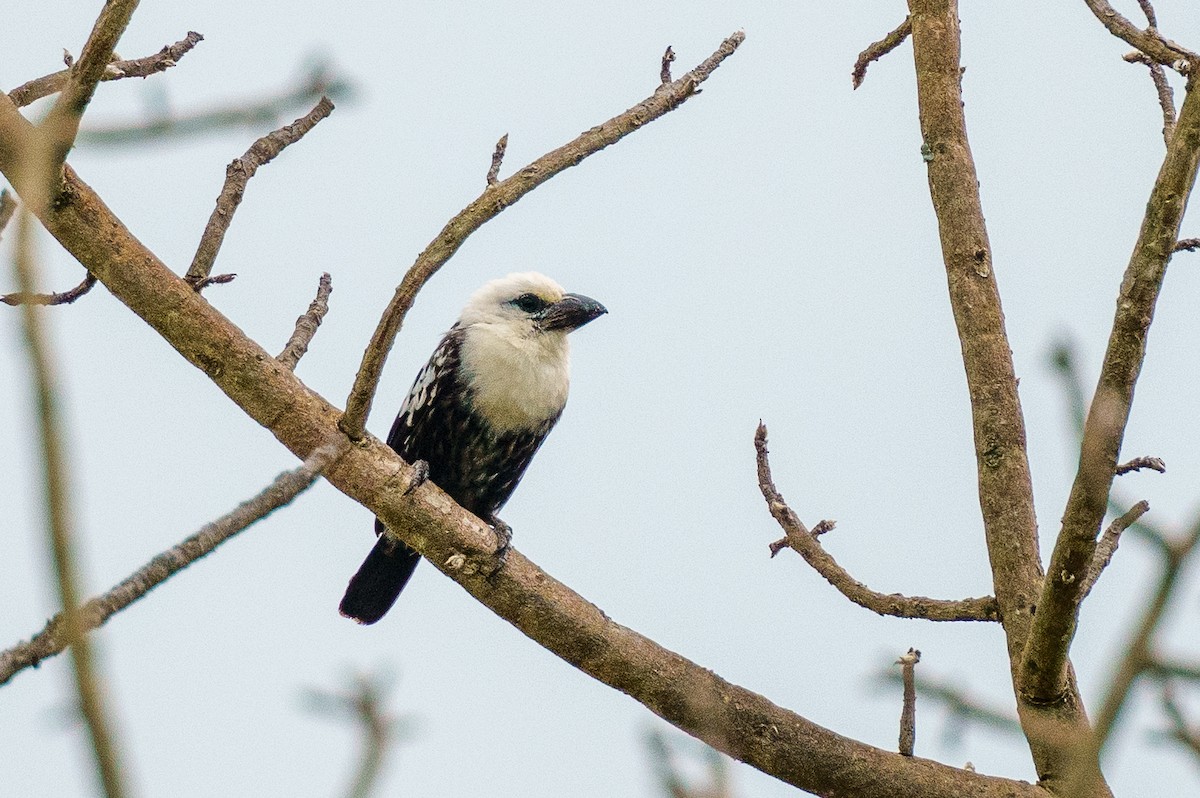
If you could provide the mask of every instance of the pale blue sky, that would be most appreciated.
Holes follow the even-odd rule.
[[[872,588],[952,598],[991,592],[977,504],[966,392],[919,148],[911,51],[907,45],[872,67],[864,87],[852,93],[848,74],[857,52],[904,19],[902,2],[429,3],[253,4],[206,0],[186,5],[143,2],[118,50],[140,57],[197,29],[207,40],[165,76],[103,85],[87,119],[100,124],[134,118],[163,95],[180,111],[262,94],[288,83],[311,55],[329,59],[361,92],[252,180],[216,267],[240,276],[205,296],[267,349],[280,348],[325,270],[334,276],[331,312],[297,373],[314,389],[341,405],[378,315],[405,269],[450,216],[479,193],[495,139],[510,134],[504,175],[652,92],[663,48],[674,45],[677,75],[707,57],[727,34],[744,28],[748,40],[687,105],[545,185],[477,233],[419,298],[388,365],[370,429],[383,435],[414,374],[475,286],[510,271],[537,269],[604,303],[611,313],[575,336],[574,390],[566,414],[503,514],[521,551],[626,625],[838,732],[893,749],[900,696],[878,692],[871,676],[912,645],[925,652],[921,668],[1000,706],[1012,706],[999,629],[884,620],[849,604],[790,552],[769,561],[766,544],[780,535],[755,488],[752,435],[760,417],[769,425],[778,487],[805,520],[837,519],[824,545]],[[365,630],[337,616],[337,599],[372,541],[370,514],[323,484],[114,620],[98,638],[127,757],[140,795],[337,795],[353,765],[354,734],[302,709],[306,687],[337,687],[351,670],[387,667],[399,676],[391,703],[420,724],[386,770],[383,796],[655,796],[640,738],[655,717],[534,645],[427,566],[384,622]],[[1145,68],[1120,61],[1128,47],[1109,36],[1081,3],[1024,2],[963,8],[966,111],[1027,419],[1044,550],[1051,545],[1075,461],[1065,410],[1044,354],[1058,336],[1075,336],[1092,380],[1110,324],[1116,291],[1162,151],[1161,117]],[[104,589],[295,464],[289,454],[103,289],[49,317],[62,356],[88,592]],[[1200,255],[1182,255],[1170,268],[1124,452],[1165,457],[1169,473],[1125,476],[1121,486],[1151,502],[1153,519],[1178,527],[1200,506],[1200,388],[1196,360]],[[267,127],[152,147],[76,150],[70,161],[137,236],[180,272],[186,269],[229,162]],[[0,478],[5,532],[0,552],[0,648],[32,634],[55,609],[37,506],[28,388],[15,312],[0,312]],[[83,735],[64,726],[68,660],[58,657],[0,690],[0,795],[91,795]],[[1085,695],[1093,701],[1154,573],[1148,548],[1129,541],[1088,602],[1074,652]],[[100,4],[53,1],[12,13],[0,32],[0,84],[6,89],[59,67],[63,46],[78,54]],[[1195,767],[1149,738],[1154,713],[1139,709],[1114,750],[1109,772],[1119,794],[1167,797],[1195,784]],[[1034,777],[1023,745],[978,728],[946,740],[941,709],[921,704],[917,754],[1029,780]],[[1200,48],[1200,18],[1187,0],[1157,3],[1162,29],[1184,45]],[[1189,587],[1162,636],[1170,649],[1195,656],[1196,585]],[[50,240],[41,246],[52,288],[75,285],[82,270]],[[794,789],[739,765],[734,778],[742,796],[789,796]],[[1200,235],[1194,213],[1183,234]]]

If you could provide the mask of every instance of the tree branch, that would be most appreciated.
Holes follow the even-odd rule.
[[[1196,54],[1160,35],[1154,25],[1148,30],[1143,30],[1134,25],[1131,21],[1116,11],[1107,0],[1083,0],[1100,22],[1115,36],[1121,39],[1145,54],[1159,64],[1172,67],[1183,74],[1187,74],[1197,62]]]
[[[331,277],[327,272],[320,277],[318,290],[306,313],[297,319],[294,333],[276,359],[287,368],[294,371],[299,361],[307,351],[309,345],[328,310],[328,300],[332,290]]]
[[[134,77],[145,78],[176,66],[179,60],[205,38],[199,33],[189,32],[184,39],[166,46],[156,54],[138,59],[110,61],[101,76],[100,81],[108,81]],[[10,99],[19,107],[27,106],[39,99],[61,91],[67,83],[72,70],[66,69],[27,82],[9,92]]]
[[[909,15],[897,28],[889,33],[881,40],[873,43],[860,53],[852,69],[852,88],[856,89],[860,87],[865,79],[867,70],[870,64],[878,60],[901,44],[912,34],[912,21]]]
[[[301,138],[319,122],[331,114],[334,107],[327,97],[323,97],[309,113],[293,122],[258,139],[242,157],[234,159],[227,167],[225,181],[201,238],[198,248],[184,279],[199,289],[204,281],[208,279],[227,230],[241,201],[248,182],[260,167],[270,162],[288,146]]]
[[[140,569],[106,592],[89,600],[79,608],[79,634],[85,634],[102,626],[109,618],[128,607],[165,581],[275,510],[287,505],[298,495],[314,483],[320,475],[340,454],[345,445],[345,439],[339,435],[336,442],[317,447],[299,468],[282,474],[256,496],[240,504],[232,511],[209,523],[175,546],[157,555]],[[24,669],[38,666],[42,660],[60,653],[71,645],[64,613],[58,613],[33,637],[0,653],[0,686]]]
[[[772,556],[785,546],[790,547],[803,557],[807,563],[849,600],[878,614],[906,618],[917,618],[935,621],[999,621],[998,607],[993,597],[976,598],[954,601],[876,592],[856,580],[827,553],[819,542],[816,529],[810,531],[787,504],[774,485],[768,457],[766,426],[760,422],[755,435],[759,487],[772,515],[784,530],[786,537],[772,546]],[[829,529],[833,522],[822,522]]]
[[[50,343],[39,309],[26,304],[22,310],[22,319],[36,402],[42,460],[42,477],[48,534],[61,607],[60,632],[65,643],[72,646],[71,664],[80,708],[88,730],[98,775],[107,798],[119,798],[126,793],[117,741],[92,649],[86,637],[79,602],[79,577],[70,498],[72,494],[67,457],[62,434],[62,421],[58,412],[58,382]],[[17,218],[15,269],[23,293],[31,293],[37,267],[33,250],[33,230],[29,213],[26,209]]]
[[[17,292],[0,296],[0,303],[15,306],[25,304],[54,306],[72,303],[88,293],[95,285],[97,281],[95,277],[88,273],[80,284],[73,288],[63,292],[49,293],[51,294]]]
[[[1149,503],[1142,499],[1125,513],[1112,521],[1103,534],[1096,548],[1093,560],[1086,575],[1082,591],[1083,598],[1089,594],[1103,571],[1109,564],[1119,545],[1120,537],[1123,532],[1149,510]]]
[[[544,155],[506,179],[487,186],[481,195],[452,219],[418,257],[408,270],[385,311],[365,352],[339,426],[353,440],[361,439],[384,365],[407,313],[421,288],[454,254],[473,232],[534,189],[554,176],[672,110],[697,93],[697,88],[745,39],[744,33],[739,31],[727,38],[713,55],[678,80],[659,86],[653,95],[621,114],[585,132],[572,141]]]
[[[920,660],[921,656],[920,651],[910,647],[907,653],[899,658],[896,663],[902,667],[903,698],[900,724],[899,747],[899,753],[904,756],[912,757],[914,753],[916,734],[916,699],[915,666]]]
[[[1163,67],[1138,50],[1125,55],[1123,59],[1128,62],[1145,64],[1148,68],[1153,83],[1155,87],[1163,117],[1163,131],[1164,142],[1168,145],[1173,134],[1176,121],[1176,112],[1173,91],[1167,80]]]
[[[602,611],[513,550],[500,572],[462,567],[463,563],[491,563],[495,540],[489,525],[457,506],[431,482],[404,496],[412,470],[383,442],[368,435],[330,467],[325,477],[331,484],[375,514],[400,537],[489,608],[545,648],[605,684],[626,693],[669,722],[718,749],[788,783],[819,794],[840,793],[905,798],[917,793],[933,798],[1048,798],[1046,789],[1026,783],[964,771],[919,758],[905,757],[847,739],[722,678],[608,618]],[[338,433],[339,412],[285,369],[146,249],[67,165],[63,201],[42,210],[43,224],[75,258],[248,414],[300,458]],[[14,174],[33,129],[12,104],[0,96],[0,172]]]
[[[1035,703],[1054,703],[1061,694],[1067,681],[1066,658],[1075,631],[1086,574],[1093,560],[1099,528],[1105,513],[1136,383],[1145,355],[1148,333],[1168,261],[1178,235],[1180,221],[1195,180],[1200,151],[1200,92],[1187,92],[1178,123],[1150,197],[1142,227],[1121,286],[1114,322],[1098,383],[1084,427],[1078,471],[1072,487],[1042,593],[1021,666],[1021,692]]]
[[[90,102],[111,60],[117,43],[127,27],[139,0],[107,0],[80,55],[79,60],[68,69],[69,74],[56,102],[40,125],[44,136],[48,161],[40,167],[49,180],[55,178],[75,140],[83,114]]]

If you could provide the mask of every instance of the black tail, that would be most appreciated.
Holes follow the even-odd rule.
[[[418,553],[404,544],[381,534],[376,544],[351,580],[338,608],[342,615],[365,625],[373,624],[382,618],[393,605],[410,578],[421,557]]]

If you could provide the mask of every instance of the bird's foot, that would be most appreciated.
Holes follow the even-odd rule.
[[[489,580],[495,576],[505,565],[511,548],[512,528],[502,520],[497,517],[493,516],[492,521],[492,529],[498,541],[498,545],[493,555],[494,561],[494,568],[488,575]]]
[[[411,464],[412,472],[408,485],[402,495],[408,495],[423,485],[428,480],[429,474],[429,463],[424,460],[416,460]]]

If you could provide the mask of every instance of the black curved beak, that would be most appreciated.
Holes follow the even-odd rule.
[[[607,309],[595,300],[579,294],[566,293],[561,300],[550,305],[536,316],[539,326],[543,331],[562,330],[572,331],[607,313]]]

